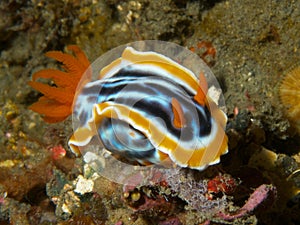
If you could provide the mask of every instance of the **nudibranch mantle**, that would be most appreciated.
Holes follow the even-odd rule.
[[[74,153],[79,154],[84,151],[86,146],[97,143],[99,149],[104,148],[114,155],[131,163],[138,163],[144,165],[157,164],[167,166],[177,165],[181,167],[188,167],[193,169],[202,170],[208,166],[218,163],[221,155],[227,153],[227,137],[224,131],[227,119],[225,114],[207,94],[207,87],[204,72],[197,76],[189,69],[168,57],[153,51],[138,51],[131,47],[126,47],[122,53],[121,57],[116,59],[101,69],[97,80],[87,83],[77,94],[73,104],[74,109],[73,117],[78,121],[74,132],[69,141],[69,146]]]

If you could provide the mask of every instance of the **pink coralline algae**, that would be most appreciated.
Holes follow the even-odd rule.
[[[172,173],[170,170],[166,175],[166,180],[171,190],[178,194],[178,197],[188,203],[187,207],[194,210],[198,210],[205,214],[209,214],[212,215],[216,213],[225,209],[228,203],[226,192],[227,189],[233,189],[237,186],[238,182],[233,179],[230,175],[219,175],[212,179],[201,179],[195,180],[192,174],[188,173],[183,173],[182,170],[172,170]],[[224,193],[219,197],[213,197],[212,193],[218,193],[220,190]],[[227,184],[222,182],[223,181],[229,182]],[[232,187],[229,187],[230,183],[232,184]],[[222,186],[224,190],[221,189]]]
[[[195,180],[192,173],[186,172],[189,170],[183,170],[179,169],[163,170],[154,170],[145,177],[143,173],[134,174],[130,177],[128,177],[123,188],[124,196],[127,196],[127,203],[132,206],[132,202],[128,202],[130,193],[134,193],[134,191],[144,186],[145,181],[152,184],[152,188],[148,187],[152,192],[152,196],[155,192],[155,198],[150,197],[140,192],[142,201],[139,199],[138,204],[133,201],[135,211],[142,212],[147,212],[148,208],[152,210],[161,206],[167,210],[165,211],[171,211],[174,201],[178,203],[177,198],[183,202],[187,203],[187,208],[200,211],[206,214],[212,215],[224,209],[228,205],[227,195],[233,191],[238,184],[238,182],[228,174],[219,175],[212,179],[201,179]],[[214,196],[220,192],[222,192],[219,198]],[[166,190],[170,191],[166,194]]]
[[[254,210],[260,205],[268,200],[273,202],[277,194],[276,188],[274,186],[270,185],[262,184],[264,185],[259,186],[250,196],[248,200],[242,208],[241,208],[235,213],[231,215],[221,212],[217,215],[221,218],[225,220],[233,220],[238,218],[243,217],[250,213]]]
[[[248,215],[261,205],[273,203],[276,197],[276,188],[272,185],[261,184],[250,196],[246,204],[234,213],[228,214],[228,208],[234,204],[232,195],[241,182],[228,174],[219,174],[212,178],[207,178],[201,174],[194,171],[182,169],[172,169],[170,170],[153,170],[151,176],[143,177],[143,174],[134,174],[131,178],[139,178],[131,185],[127,182],[123,189],[124,193],[127,197],[127,204],[133,208],[136,213],[140,213],[144,215],[159,218],[160,221],[166,221],[166,224],[172,224],[172,222],[167,223],[168,219],[174,217],[180,208],[183,210],[183,205],[185,210],[196,210],[207,219],[207,224],[214,220],[223,221],[231,221]],[[130,201],[130,196],[134,197],[138,195],[138,201]],[[146,179],[148,186],[143,186]],[[139,186],[137,180],[143,181]],[[174,224],[179,224],[176,219]],[[133,179],[128,178],[128,181]],[[149,185],[150,180],[151,185]]]
[[[158,225],[182,225],[181,221],[176,217],[171,217],[173,218],[170,218],[164,221],[159,222]]]
[[[123,198],[126,203],[133,209],[136,214],[140,214],[155,220],[158,221],[163,221],[173,215],[174,215],[183,209],[183,207],[180,207],[182,201],[178,198],[160,192],[158,186],[154,187],[142,187],[139,191],[139,188],[129,192],[124,192]]]

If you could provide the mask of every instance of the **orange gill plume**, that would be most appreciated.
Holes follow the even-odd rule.
[[[43,96],[39,98],[40,99],[28,108],[42,115],[44,120],[49,123],[54,123],[62,121],[68,117],[72,112],[72,105],[78,84],[88,68],[90,63],[83,51],[79,47],[74,45],[71,45],[66,48],[71,51],[74,55],[69,54],[58,51],[50,51],[45,54],[46,56],[54,59],[62,63],[62,67],[64,71],[53,69],[45,69],[34,73],[32,77],[32,81],[29,81],[28,84],[35,89],[43,94]],[[40,78],[49,79],[55,84],[53,86],[43,83],[36,81]]]

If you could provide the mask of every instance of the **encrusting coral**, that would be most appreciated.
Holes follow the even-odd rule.
[[[90,63],[83,51],[78,47],[74,45],[71,45],[66,48],[73,52],[74,56],[70,54],[63,53],[59,51],[50,51],[45,54],[48,57],[55,59],[63,64],[62,68],[66,71],[62,71],[54,69],[45,69],[34,73],[32,77],[32,81],[29,81],[28,84],[35,89],[41,92],[44,96],[40,97],[38,101],[30,106],[29,109],[43,115],[43,120],[49,123],[54,123],[62,121],[68,117],[72,112],[72,106],[77,87],[81,78],[88,68]],[[55,85],[53,86],[43,83],[36,81],[40,78],[49,79],[53,81]]]

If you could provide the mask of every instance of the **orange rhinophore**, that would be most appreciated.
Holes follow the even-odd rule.
[[[71,45],[66,48],[73,52],[74,56],[70,54],[63,53],[59,51],[50,51],[46,53],[46,56],[55,59],[63,64],[62,69],[63,67],[64,71],[53,69],[45,69],[34,73],[32,77],[32,81],[29,81],[28,84],[35,89],[43,94],[36,103],[33,104],[28,108],[38,113],[43,115],[44,120],[49,123],[54,123],[59,122],[67,118],[72,112],[72,106],[77,87],[83,75],[84,75],[90,64],[90,63],[83,51],[79,47],[74,45]],[[40,78],[49,79],[53,81],[55,85],[53,86],[43,83],[36,81]]]

